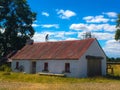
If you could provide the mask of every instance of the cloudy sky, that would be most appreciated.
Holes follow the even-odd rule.
[[[114,38],[115,33],[116,29],[115,27],[116,25],[117,14],[120,13],[120,1],[118,0],[28,0],[28,4],[30,5],[32,11],[36,12],[37,14],[37,19],[34,23],[33,26],[36,32],[33,38],[35,42],[41,42],[45,41],[45,37],[48,33],[49,35],[49,41],[71,40],[79,40],[83,38],[83,34],[86,32],[91,32],[93,36],[93,37],[97,38],[100,44],[105,52],[107,56],[112,57],[120,57],[120,43],[115,41]]]

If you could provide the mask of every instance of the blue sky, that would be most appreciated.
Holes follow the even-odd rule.
[[[100,44],[105,52],[107,56],[112,57],[120,57],[120,43],[115,41],[114,38],[116,28],[115,28],[117,16],[118,13],[120,13],[120,1],[118,0],[28,0],[28,4],[30,5],[32,11],[36,12],[37,14],[37,19],[34,23],[33,26],[36,32],[33,38],[35,42],[38,42],[45,41],[45,37],[48,33],[49,35],[49,41],[71,40],[79,40],[83,38],[82,35],[86,32],[91,32],[94,37],[97,38]]]

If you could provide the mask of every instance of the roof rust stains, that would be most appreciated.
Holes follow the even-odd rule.
[[[14,59],[21,60],[67,60],[65,59],[74,60],[78,60],[86,51],[95,39],[93,38],[89,38],[91,39],[79,40],[67,41],[51,42],[46,42],[34,43],[31,45],[27,45],[25,46],[12,57],[13,61]]]

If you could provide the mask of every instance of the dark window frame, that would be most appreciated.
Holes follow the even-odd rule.
[[[48,71],[48,62],[45,62],[44,65],[44,71]]]
[[[19,67],[19,62],[16,62],[16,67],[14,68],[18,69]]]
[[[70,73],[70,63],[65,63],[65,72]]]

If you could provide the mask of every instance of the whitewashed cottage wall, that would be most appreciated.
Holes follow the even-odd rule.
[[[24,72],[29,73],[31,73],[31,64],[30,60],[14,60],[13,59],[12,64],[11,68],[12,66],[12,71],[16,72],[20,71],[14,68],[16,68],[16,62],[19,62],[19,66],[22,66],[20,65],[24,66]]]
[[[80,71],[80,66],[83,64],[78,61],[80,60],[38,60],[37,62],[36,71],[38,72],[42,72],[42,71],[44,68],[44,63],[47,62],[48,62],[48,69],[50,73],[55,73],[60,74],[64,72],[65,68],[65,63],[70,63],[70,73],[64,73],[69,77],[78,77],[82,76],[83,78],[82,73],[84,73]]]

